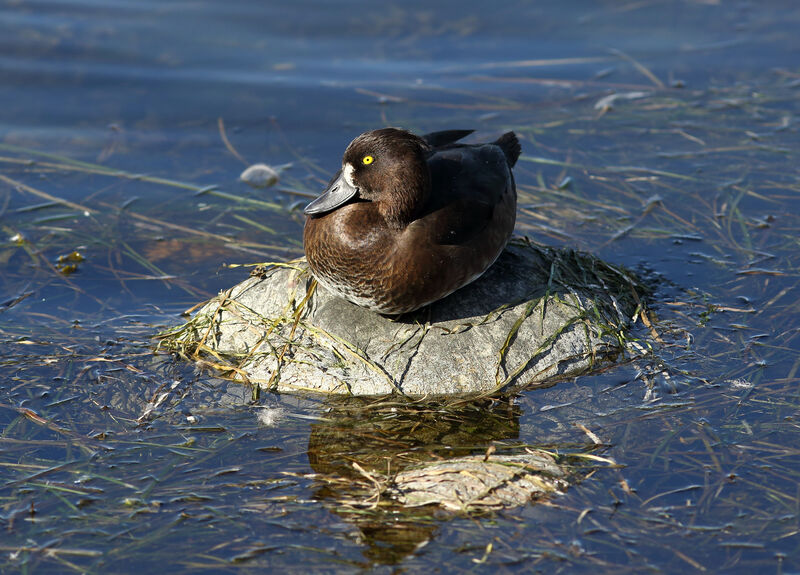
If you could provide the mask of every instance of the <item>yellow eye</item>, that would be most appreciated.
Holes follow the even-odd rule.
[[[362,158],[362,162],[364,165],[368,165],[372,163],[373,163],[374,159],[373,156],[369,155],[366,156]]]

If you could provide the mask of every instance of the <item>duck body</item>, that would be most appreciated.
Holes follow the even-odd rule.
[[[459,130],[434,133],[419,137],[403,130],[387,128],[364,133],[354,140],[345,151],[342,167],[323,194],[305,208],[304,248],[312,273],[325,288],[354,303],[382,314],[393,315],[410,312],[440,299],[480,277],[502,252],[514,229],[516,213],[516,188],[511,170],[520,153],[519,143],[513,132],[506,133],[495,142],[475,145],[456,142],[472,132]]]

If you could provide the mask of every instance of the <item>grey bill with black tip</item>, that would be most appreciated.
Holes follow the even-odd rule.
[[[317,198],[305,207],[304,214],[312,216],[322,214],[333,210],[345,204],[358,193],[358,188],[351,186],[342,173],[340,172],[337,178],[332,181],[324,192]]]

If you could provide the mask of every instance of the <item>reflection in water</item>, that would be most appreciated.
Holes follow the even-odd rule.
[[[552,479],[554,475],[576,476],[575,470],[564,474],[547,455],[531,455],[531,450],[518,441],[520,409],[512,399],[413,403],[398,399],[380,400],[359,398],[337,399],[328,402],[330,409],[325,419],[313,424],[308,449],[308,458],[320,484],[314,494],[336,513],[358,527],[367,546],[363,552],[368,559],[382,563],[397,563],[431,538],[439,526],[437,521],[448,517],[441,506],[404,507],[397,500],[409,501],[408,493],[398,496],[399,492],[411,485],[410,474],[415,486],[437,484],[440,493],[431,492],[434,499],[441,501],[443,484],[452,489],[454,501],[482,481],[488,495],[502,485],[505,489],[512,482],[494,478],[486,471],[492,464],[511,454],[520,454],[528,459],[525,465],[513,468],[515,477],[531,471],[530,462],[540,460],[548,470],[524,488],[528,492],[518,501],[526,501],[544,492],[554,492],[567,486],[561,479]],[[502,469],[507,470],[510,462],[504,460]],[[475,507],[470,506],[469,514],[475,513]],[[413,474],[402,472],[412,468]]]
[[[396,399],[380,401],[354,398],[332,400],[329,404],[331,409],[326,420],[312,425],[308,454],[314,470],[319,473],[339,473],[345,476],[357,474],[350,462],[357,461],[366,471],[389,474],[414,463],[483,453],[494,442],[518,438],[520,409],[510,400],[478,400],[473,402],[427,403],[411,403]]]

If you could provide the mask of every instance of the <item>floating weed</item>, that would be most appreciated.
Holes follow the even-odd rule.
[[[2,570],[101,572],[164,568],[165,563],[189,569],[362,569],[386,563],[423,571],[433,561],[448,571],[542,567],[599,572],[646,569],[748,571],[797,569],[798,401],[798,201],[796,72],[780,71],[756,91],[745,83],[700,91],[660,89],[646,73],[618,83],[526,76],[507,66],[504,77],[486,76],[478,81],[508,87],[510,96],[492,99],[431,90],[428,97],[380,92],[406,101],[378,108],[388,124],[470,123],[485,109],[514,109],[513,129],[525,137],[526,158],[517,165],[522,227],[558,245],[576,246],[638,272],[656,292],[647,309],[632,300],[635,316],[653,335],[643,359],[595,375],[507,398],[462,399],[441,403],[390,399],[332,402],[261,394],[260,403],[276,402],[286,416],[275,429],[257,422],[243,385],[210,376],[166,355],[153,355],[148,336],[174,322],[174,314],[240,279],[207,277],[224,262],[291,260],[301,252],[289,239],[260,244],[258,224],[299,238],[299,214],[252,202],[240,187],[233,191],[135,174],[5,145],[0,208],[15,219],[3,228],[4,299],[0,313],[4,368],[0,519],[4,533]],[[528,505],[486,514],[467,510],[445,514],[431,506],[408,511],[390,496],[398,473],[449,459],[516,455],[529,449],[543,451],[578,478],[562,496],[554,492],[534,509]],[[599,92],[582,102],[566,91],[552,97],[557,106],[541,109],[538,98],[515,97],[511,87],[528,86]],[[648,98],[618,100],[601,116],[593,107],[609,90],[653,91]],[[152,185],[186,194],[153,206],[130,198]],[[77,248],[86,258],[77,274],[62,277],[53,261]],[[303,199],[320,183],[287,172],[281,182]],[[296,162],[324,183],[327,171],[294,150]],[[69,206],[60,184],[88,190]],[[132,281],[180,289],[144,293]],[[592,265],[580,261],[578,279],[586,282]],[[424,324],[403,345],[418,345]],[[557,265],[549,275],[553,287],[562,279]],[[292,328],[295,310],[285,311],[283,324]],[[433,96],[451,106],[445,119]],[[113,296],[125,285],[125,303]],[[260,201],[283,207],[272,195]],[[209,353],[208,365],[224,364]],[[342,363],[354,360],[343,347]]]

